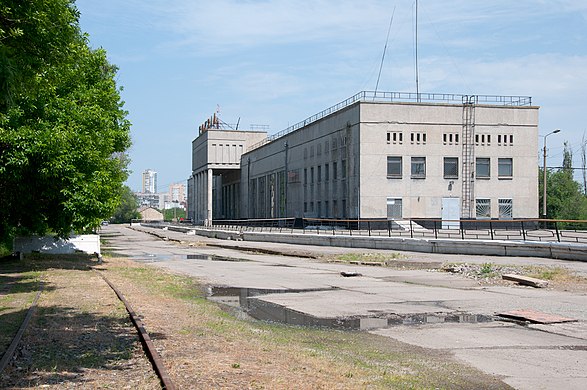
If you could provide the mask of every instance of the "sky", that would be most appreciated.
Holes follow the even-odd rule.
[[[109,61],[119,67],[117,79],[132,128],[133,145],[129,151],[131,173],[127,182],[132,190],[141,191],[141,171],[152,169],[158,172],[158,191],[165,192],[170,184],[187,180],[191,173],[191,141],[198,136],[198,126],[218,111],[221,121],[247,129],[252,125],[266,125],[272,135],[363,90],[374,91],[381,68],[378,91],[415,92],[415,0],[386,1],[310,0],[77,0],[81,29],[89,35],[90,46],[107,50]],[[567,140],[574,156],[574,167],[581,167],[581,144],[587,136],[587,3],[583,0],[502,0],[482,1],[460,0],[419,0],[418,5],[418,75],[420,92],[490,95],[531,96],[533,105],[540,106],[539,127],[541,149],[545,135],[558,128],[562,132],[547,136],[547,167],[562,165],[563,143]],[[542,161],[542,150],[537,150],[540,165]]]

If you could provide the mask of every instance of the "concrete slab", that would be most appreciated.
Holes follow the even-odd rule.
[[[587,385],[587,372],[585,368],[587,364],[587,350],[560,350],[556,348],[548,349],[539,348],[517,349],[481,350],[476,349],[470,350],[455,350],[455,356],[459,359],[468,363],[490,374],[505,377],[503,381],[515,388],[521,390],[549,389],[584,390]]]
[[[393,338],[400,341],[426,348],[455,350],[460,349],[474,349],[478,351],[482,348],[492,348],[539,347],[543,349],[576,346],[587,347],[587,341],[556,334],[550,334],[523,327],[515,324],[499,322],[488,322],[490,323],[470,324],[464,323],[447,325],[427,325],[408,327],[397,327],[371,331],[373,333]]]

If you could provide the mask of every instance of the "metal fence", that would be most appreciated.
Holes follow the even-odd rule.
[[[375,219],[329,219],[307,218],[278,218],[274,219],[218,220],[213,222],[213,228],[219,228],[225,230],[332,235],[426,238],[462,240],[476,239],[483,240],[530,241],[577,243],[587,245],[587,220],[512,219],[508,220],[453,220],[431,219],[416,219],[403,221]]]

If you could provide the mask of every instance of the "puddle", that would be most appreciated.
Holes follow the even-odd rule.
[[[337,290],[337,287],[312,289],[263,289],[217,286],[210,286],[208,290],[208,299],[236,308],[253,318],[259,320],[302,326],[321,327],[349,330],[365,330],[403,325],[416,325],[446,323],[483,323],[495,321],[495,316],[464,313],[424,313],[400,315],[393,313],[387,313],[375,311],[372,316],[326,317],[318,317],[307,314],[270,302],[258,299],[261,295],[291,293],[296,293]]]
[[[235,258],[213,255],[192,254],[188,254],[187,257],[188,260],[197,260],[214,261],[235,262],[247,262],[252,260],[250,260],[239,258]]]

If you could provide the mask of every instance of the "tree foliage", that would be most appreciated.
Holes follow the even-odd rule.
[[[138,210],[139,203],[137,198],[130,188],[127,186],[122,186],[121,191],[120,202],[114,213],[112,217],[112,222],[117,223],[127,223],[134,219],[140,219],[140,214]]]
[[[65,237],[71,230],[84,231],[92,230],[111,215],[119,201],[121,185],[127,177],[125,151],[130,145],[129,123],[115,81],[116,67],[108,63],[105,50],[91,50],[86,36],[80,32],[78,21],[79,15],[72,0],[3,0],[0,10],[0,197],[4,204],[0,211],[0,235],[5,237],[18,230],[42,234],[49,229]]]
[[[580,183],[574,180],[573,176],[572,161],[572,154],[569,145],[565,142],[564,146],[562,168],[555,171],[547,170],[547,217],[551,219],[582,220],[587,220],[587,198],[583,193]],[[539,187],[540,193],[540,209],[542,209],[543,195],[543,172],[540,168],[540,183]]]

